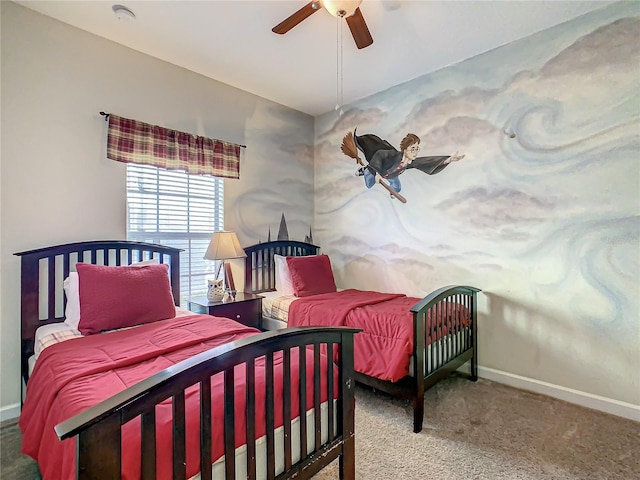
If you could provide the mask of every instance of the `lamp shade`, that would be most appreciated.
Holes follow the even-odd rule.
[[[203,258],[210,260],[223,260],[246,257],[246,253],[240,245],[235,232],[227,231],[219,231],[213,233],[211,240]]]
[[[362,2],[362,0],[322,0],[322,3],[325,9],[332,15],[336,17],[347,17],[353,15],[355,11],[360,5]]]

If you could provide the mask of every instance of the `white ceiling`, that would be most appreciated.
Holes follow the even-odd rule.
[[[16,1],[21,5],[139,51],[309,114],[316,115],[332,110],[337,103],[337,59],[338,21],[324,10],[315,13],[283,36],[272,33],[271,28],[306,4],[308,0],[148,1],[117,0],[116,1]],[[343,97],[346,104],[489,50],[612,3],[608,1],[551,0],[547,1],[486,1],[364,0],[361,9],[374,41],[373,45],[361,50],[356,48],[347,25],[343,22]],[[137,19],[128,22],[117,19],[111,8],[116,2],[125,5],[135,13]]]

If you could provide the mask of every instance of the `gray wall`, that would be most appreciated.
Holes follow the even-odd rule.
[[[126,237],[125,186],[125,165],[105,159],[107,124],[98,113],[104,111],[171,128],[247,145],[241,163],[240,180],[225,180],[225,228],[237,231],[242,244],[247,245],[266,238],[269,229],[277,231],[281,215],[285,212],[291,237],[302,241],[310,230],[313,214],[313,118],[309,116],[140,53],[41,15],[10,2],[2,2],[2,72],[1,257],[0,411],[7,415],[16,414],[19,401],[19,345],[20,341],[19,260],[12,253],[40,247],[81,240],[122,238]],[[242,282],[241,265],[234,265],[236,280]]]

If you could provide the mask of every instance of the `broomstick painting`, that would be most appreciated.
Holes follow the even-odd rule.
[[[408,133],[401,142],[399,151],[388,142],[373,134],[357,135],[355,129],[353,133],[349,132],[344,136],[341,146],[341,151],[346,155],[356,160],[360,167],[356,172],[356,176],[363,176],[367,188],[372,188],[377,182],[390,193],[391,197],[400,200],[403,204],[408,201],[400,194],[401,186],[399,177],[406,169],[415,168],[430,175],[438,173],[451,163],[461,160],[465,155],[456,154],[449,156],[434,156],[418,157],[420,139],[416,134]],[[358,150],[364,154],[367,164],[360,158]]]

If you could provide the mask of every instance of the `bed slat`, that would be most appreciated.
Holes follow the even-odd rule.
[[[211,466],[212,450],[212,443],[211,439],[212,433],[212,414],[211,408],[212,404],[211,385],[210,379],[206,379],[200,382],[200,462],[201,480],[211,480],[212,476]]]
[[[235,382],[235,375],[234,368],[229,368],[224,371],[224,444],[225,466],[225,478],[230,479],[235,478],[235,397],[235,392],[234,388]]]
[[[330,342],[327,346],[327,361],[328,365],[327,374],[327,386],[328,384],[327,394],[329,399],[333,398],[334,391],[333,378],[334,373],[333,369],[334,363],[333,355],[334,351],[334,344]],[[329,429],[328,438],[331,443],[335,439],[334,420],[333,422],[334,414],[334,406],[333,402],[328,402],[328,423]]]
[[[256,419],[255,408],[255,361],[250,361],[246,363],[246,376],[247,380],[246,399],[247,411],[246,434],[246,439],[254,439],[256,428],[255,423]],[[247,441],[247,476],[248,480],[255,480],[257,475],[256,470],[256,448],[255,441]]]
[[[300,347],[298,348],[299,354],[299,390],[300,412],[307,412],[306,391],[306,386],[307,382],[306,373],[306,348]],[[302,458],[306,457],[308,453],[307,443],[306,439],[308,438],[306,417],[301,419],[300,424],[300,445]]]
[[[56,291],[55,287],[56,261],[56,256],[51,256],[46,259],[46,268],[48,280],[48,285],[54,288],[48,288],[47,303],[48,314],[48,318],[56,318]]]
[[[156,443],[156,423],[155,408],[153,408],[142,414],[141,426],[142,472],[142,480],[152,480],[156,478],[156,451],[155,447]]]
[[[172,432],[173,438],[173,480],[186,480],[186,438],[185,415],[185,395],[183,390],[173,396],[173,401],[172,405],[173,411],[173,428]]]
[[[313,381],[314,389],[314,415],[315,441],[314,448],[318,449],[321,444],[321,428],[322,424],[321,419],[321,391],[320,384],[321,380],[320,369],[320,344],[316,343],[314,345],[314,383]]]
[[[284,458],[285,470],[289,470],[292,465],[291,424],[290,420],[291,416],[291,352],[288,348],[284,350],[283,357],[283,398],[283,408],[284,428]]]
[[[266,356],[266,379],[265,383],[266,387],[266,410],[267,454],[267,480],[273,480],[275,477],[275,449],[274,426],[275,422],[274,415],[274,381],[273,358],[273,352],[268,352]]]

